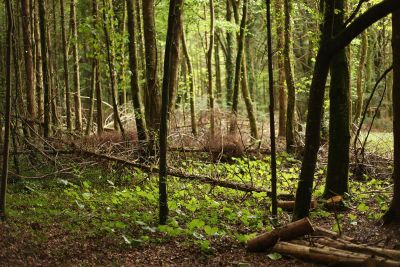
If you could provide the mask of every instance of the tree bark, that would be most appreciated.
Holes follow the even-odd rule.
[[[363,81],[363,77],[365,68],[367,52],[368,48],[368,38],[366,33],[364,32],[362,35],[362,40],[360,50],[360,58],[359,67],[357,71],[357,84],[356,82],[357,96],[356,105],[354,118],[353,122],[357,123],[361,115],[363,104],[364,88]]]
[[[51,92],[49,72],[48,61],[47,30],[46,5],[45,0],[38,0],[39,4],[39,17],[40,37],[42,61],[43,86],[44,90],[44,118],[43,133],[45,138],[48,138],[51,134],[51,126],[50,128],[51,120]]]
[[[68,61],[67,40],[66,36],[65,21],[64,0],[60,0],[60,19],[62,39],[63,59],[63,65],[64,71],[63,69],[64,78],[65,94],[66,116],[67,129],[68,131],[72,131],[72,126],[71,105],[71,100],[70,91],[69,80]]]
[[[276,0],[275,3],[276,22],[277,40],[277,60],[278,76],[277,85],[279,104],[279,113],[278,134],[281,138],[286,135],[286,110],[287,106],[286,103],[285,80],[285,73],[283,51],[285,39],[284,41],[284,30],[283,32],[284,20],[283,5],[282,0]]]
[[[296,100],[296,96],[294,78],[291,60],[292,56],[291,55],[292,44],[291,31],[291,21],[292,5],[291,0],[284,0],[285,25],[285,29],[284,33],[285,37],[284,52],[284,60],[285,76],[288,95],[287,109],[286,128],[286,151],[289,153],[293,153],[296,145],[295,134],[295,116]]]
[[[131,74],[130,81],[131,90],[133,105],[134,109],[138,140],[144,142],[147,140],[147,131],[145,123],[145,117],[143,111],[141,100],[138,73],[137,59],[136,50],[136,31],[134,15],[134,5],[133,0],[127,0],[128,23],[129,41],[129,65]]]
[[[186,43],[185,33],[182,28],[181,40],[183,50],[186,61],[187,69],[188,67],[189,81],[189,100],[190,104],[191,122],[192,134],[197,137],[197,132],[196,113],[195,102],[194,81],[194,76],[192,64],[188,50]]]
[[[335,54],[331,61],[330,72],[331,77],[330,86],[330,96],[329,137],[328,166],[324,196],[329,197],[337,195],[343,196],[348,190],[349,147],[350,145],[349,101],[349,80],[350,78],[348,62],[345,49],[343,49]],[[335,1],[335,11],[333,27],[333,34],[337,34],[342,29],[344,25],[345,6],[343,1]]]
[[[0,220],[6,220],[6,197],[8,174],[9,147],[10,139],[11,117],[11,64],[12,44],[13,26],[12,11],[11,0],[5,0],[5,6],[7,18],[7,24],[6,47],[6,81],[5,110],[4,118],[5,116],[4,142],[2,152],[2,165],[0,193]]]
[[[227,106],[233,105],[232,104],[232,99],[233,83],[234,77],[233,72],[234,74],[233,55],[233,34],[231,31],[227,31],[226,36],[226,69],[226,100]],[[230,0],[226,0],[226,19],[228,22],[232,22],[232,12],[231,7]]]
[[[215,128],[214,107],[214,100],[213,81],[212,76],[213,78],[212,65],[213,54],[214,44],[214,29],[215,18],[214,9],[214,4],[213,0],[209,0],[210,20],[210,28],[209,45],[207,53],[207,63],[208,85],[208,101],[210,116],[210,139],[214,138],[215,134]]]
[[[159,122],[160,118],[160,94],[158,89],[157,68],[157,57],[156,34],[155,29],[154,6],[154,0],[146,0],[142,1],[143,27],[145,51],[146,67],[146,83],[145,106],[146,122],[150,132],[151,136],[154,136],[154,132],[158,131]]]
[[[76,10],[76,6],[77,0],[71,0],[70,5],[70,24],[72,35],[72,51],[74,64],[73,65],[73,70],[74,92],[74,97],[75,119],[75,129],[79,134],[82,130],[82,118],[81,109],[82,109],[81,105],[80,80],[79,59],[78,36],[77,29]]]
[[[393,132],[394,142],[393,173],[392,175],[394,183],[394,188],[393,197],[389,209],[383,217],[383,221],[387,224],[394,222],[400,222],[400,11],[397,11],[392,14],[392,40],[393,62],[393,88],[392,92],[393,110]]]
[[[25,71],[25,87],[27,108],[27,112],[30,122],[31,120],[30,127],[33,131],[35,127],[33,122],[36,118],[36,108],[35,93],[34,74],[33,55],[32,53],[33,49],[32,42],[31,25],[31,21],[30,0],[21,0],[21,9],[22,23],[23,43],[24,49]]]
[[[168,214],[167,191],[167,146],[168,124],[168,115],[169,95],[171,87],[176,85],[177,71],[177,67],[172,64],[178,64],[179,50],[179,42],[182,29],[182,20],[183,0],[170,0],[168,23],[167,39],[166,40],[164,66],[164,73],[162,87],[162,106],[161,113],[160,136],[160,152],[159,175],[159,222],[161,225],[165,225],[167,220]]]

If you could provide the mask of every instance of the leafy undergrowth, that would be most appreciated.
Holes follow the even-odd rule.
[[[21,180],[10,185],[8,197],[8,220],[0,225],[0,263],[5,266],[26,265],[32,266],[39,265],[175,265],[231,265],[235,266],[270,265],[298,266],[304,263],[275,254],[246,254],[244,242],[258,233],[273,229],[269,209],[270,201],[266,193],[248,193],[179,180],[170,176],[168,185],[170,214],[167,226],[157,226],[158,202],[157,178],[138,171],[121,174],[93,168],[82,171],[78,170],[70,177],[57,177],[53,179]],[[390,181],[369,178],[364,181],[351,181],[351,193],[344,199],[348,210],[336,214],[323,209],[321,205],[310,215],[315,224],[356,237],[360,242],[396,246],[398,233],[396,229],[384,229],[374,224],[388,208],[391,190]],[[209,164],[185,161],[179,163],[187,173],[213,174],[235,182],[249,183],[261,187],[269,188],[269,157],[261,160],[235,159],[232,164]],[[280,194],[293,194],[299,171],[299,162],[283,154],[278,158]],[[321,168],[317,173],[314,195],[318,198],[322,195],[325,169]],[[282,225],[290,221],[290,214],[279,209],[279,220]]]

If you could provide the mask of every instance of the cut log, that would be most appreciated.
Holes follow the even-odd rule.
[[[303,219],[293,222],[283,227],[278,228],[269,233],[265,233],[256,237],[252,239],[247,242],[247,250],[253,252],[264,252],[269,250],[280,240],[288,241],[311,233],[314,231],[313,227],[311,223],[308,218],[303,218]]]
[[[278,200],[278,207],[282,208],[282,210],[291,211],[293,210],[295,205],[295,201]],[[310,207],[310,209],[315,209],[317,206],[317,202],[316,200],[312,200]]]
[[[396,267],[400,266],[400,262],[380,257],[371,257],[373,256],[358,253],[354,253],[324,246],[320,247],[313,247],[285,242],[279,242],[274,246],[273,251],[276,252],[294,257],[302,260],[314,262],[323,264],[327,264],[335,266],[368,266],[391,267]]]

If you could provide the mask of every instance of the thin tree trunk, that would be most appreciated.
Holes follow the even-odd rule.
[[[165,49],[164,70],[164,74],[162,88],[162,106],[161,113],[160,136],[160,152],[159,175],[159,222],[162,226],[166,224],[168,215],[167,190],[167,146],[168,124],[168,114],[169,96],[171,85],[176,85],[177,72],[177,68],[172,65],[174,64],[178,64],[178,58],[173,57],[179,57],[179,42],[182,29],[182,18],[181,14],[183,7],[183,0],[170,0],[167,37]]]
[[[32,43],[31,24],[30,26],[31,21],[30,0],[21,0],[21,7],[22,25],[23,39],[24,49],[25,71],[25,85],[27,109],[28,117],[30,121],[29,124],[31,129],[33,130],[35,129],[35,125],[33,121],[36,119],[36,110],[35,91],[34,76],[33,53],[32,55],[33,48]]]
[[[360,51],[360,59],[359,66],[357,72],[357,97],[355,113],[354,122],[357,123],[361,115],[363,104],[364,86],[362,80],[363,82],[363,77],[365,68],[367,52],[368,48],[368,38],[366,33],[364,32],[362,35],[362,39]]]
[[[7,17],[7,21],[6,56],[6,84],[5,107],[5,122],[4,141],[2,155],[2,173],[0,191],[0,220],[5,220],[6,216],[6,192],[8,176],[9,145],[10,138],[11,118],[11,69],[12,37],[13,33],[12,31],[13,27],[12,22],[12,13],[11,0],[5,0],[5,6]]]
[[[101,82],[100,75],[100,71],[98,66],[96,69],[96,78],[97,76],[96,83],[96,109],[97,117],[96,115],[97,125],[97,131],[98,135],[101,135],[104,130],[103,119],[102,97]]]
[[[271,184],[272,192],[271,196],[272,202],[272,215],[276,217],[277,215],[277,184],[276,161],[276,154],[275,131],[274,108],[274,87],[272,55],[272,50],[271,17],[271,0],[266,0],[267,12],[267,23],[268,61],[269,85],[269,109],[270,129],[271,151]]]
[[[133,0],[127,0],[128,23],[129,41],[129,63],[131,75],[130,80],[131,91],[133,104],[134,109],[138,140],[143,142],[147,140],[147,131],[145,123],[145,119],[141,102],[140,92],[137,63],[136,46],[135,42],[136,40],[136,28],[134,14],[134,5]]]
[[[71,0],[70,7],[70,24],[72,35],[72,40],[71,42],[72,46],[73,62],[74,60],[73,69],[74,91],[74,96],[75,118],[75,129],[79,134],[82,130],[82,119],[81,108],[80,79],[79,60],[78,37],[77,29],[76,10],[76,6],[77,0]]]
[[[226,36],[226,87],[227,85],[226,94],[226,102],[229,107],[232,103],[232,97],[234,74],[233,76],[234,71],[233,58],[233,34],[231,31],[227,31]],[[228,22],[232,22],[232,12],[231,7],[230,0],[226,0],[226,19]]]
[[[214,4],[213,0],[209,0],[210,20],[210,28],[209,45],[207,55],[207,62],[208,84],[208,91],[210,119],[210,134],[211,138],[214,138],[215,134],[215,128],[214,107],[214,99],[213,82],[212,75],[213,77],[212,66],[213,53],[214,45],[214,31],[215,31],[214,27],[215,19],[214,8]]]
[[[217,101],[221,100],[222,90],[221,70],[220,61],[220,51],[219,42],[215,42],[214,48],[215,52],[214,54],[215,66],[215,75],[216,79],[215,81],[216,91],[216,95]]]
[[[243,60],[245,34],[245,32],[247,17],[248,0],[245,0],[243,3],[243,11],[242,18],[240,24],[240,28],[238,40],[237,56],[236,58],[235,73],[233,93],[232,104],[232,119],[229,131],[233,133],[237,131],[237,117],[238,113],[239,93],[240,79]],[[236,15],[238,12],[236,7],[233,8]]]
[[[245,53],[243,53],[242,65],[241,72],[242,78],[241,83],[242,95],[245,102],[247,112],[250,126],[251,134],[252,138],[256,140],[257,140],[258,137],[257,128],[256,118],[253,105],[248,85],[248,80],[247,63],[245,55]]]
[[[116,77],[115,62],[115,51],[110,38],[110,32],[113,32],[113,17],[111,16],[111,19],[108,19],[110,16],[107,16],[106,12],[110,10],[106,10],[107,5],[105,0],[103,0],[103,25],[105,37],[107,54],[107,61],[109,72],[110,81],[111,89],[112,102],[114,117],[114,130],[120,130],[123,136],[125,137],[125,133],[123,125],[119,115],[118,106],[118,89]],[[112,5],[108,8],[111,10],[113,9]],[[109,24],[110,26],[110,31],[108,30]]]
[[[187,68],[188,68],[189,80],[189,100],[190,104],[191,124],[192,132],[194,136],[197,136],[197,132],[196,113],[195,102],[194,81],[194,76],[192,64],[188,50],[186,43],[185,33],[182,28],[182,30],[181,39],[183,51],[185,56]]]
[[[66,36],[65,21],[64,0],[60,0],[60,16],[61,32],[62,38],[63,60],[63,68],[65,92],[66,117],[67,129],[68,131],[72,131],[72,126],[71,105],[71,100],[70,91],[69,80],[68,61],[67,40]]]
[[[286,151],[289,153],[293,153],[296,145],[295,134],[295,118],[296,100],[296,96],[294,79],[291,60],[292,56],[291,50],[292,45],[291,30],[292,29],[291,24],[292,5],[291,0],[284,0],[285,20],[285,29],[284,33],[285,37],[284,52],[284,62],[286,83],[288,94],[287,110],[286,127]]]
[[[39,15],[40,37],[41,48],[42,62],[43,86],[44,90],[44,118],[43,133],[45,138],[48,138],[51,134],[51,126],[50,128],[51,120],[51,91],[49,74],[48,59],[47,34],[47,30],[46,5],[45,0],[38,0],[39,4]]]
[[[276,20],[277,42],[277,51],[278,49],[277,58],[278,78],[277,85],[278,89],[279,115],[278,134],[281,138],[286,135],[286,103],[285,80],[285,75],[283,51],[285,39],[284,41],[284,30],[283,32],[284,20],[283,5],[282,0],[276,0],[275,3]]]
[[[35,58],[36,56],[36,92],[37,96],[38,116],[38,121],[40,122],[40,126],[39,127],[41,133],[42,131],[43,126],[42,124],[44,115],[44,111],[43,92],[44,84],[42,68],[42,62],[43,58],[42,54],[41,45],[39,16],[40,16],[39,11],[36,5],[35,4],[36,17],[34,25],[34,32],[35,44],[37,45]]]

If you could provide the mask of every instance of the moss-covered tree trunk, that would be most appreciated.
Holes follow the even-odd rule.
[[[357,123],[361,115],[363,104],[364,88],[363,79],[366,62],[367,53],[368,47],[368,38],[366,33],[364,32],[362,35],[362,39],[360,51],[360,57],[359,66],[357,72],[357,83],[356,81],[357,97],[355,111],[354,120],[352,120],[356,123]]]

